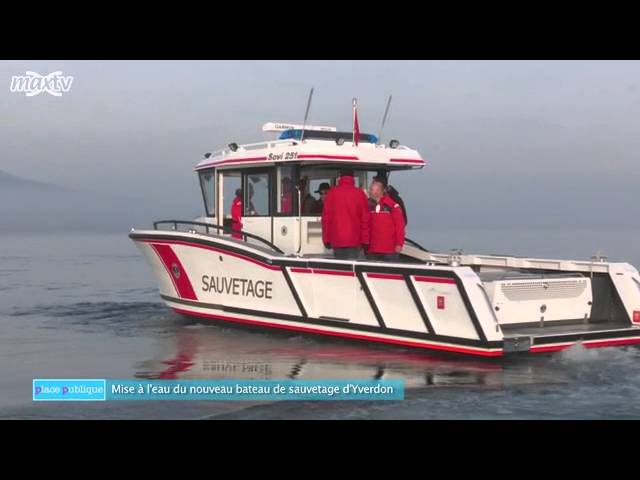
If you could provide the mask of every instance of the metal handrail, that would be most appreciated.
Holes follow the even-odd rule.
[[[276,140],[266,141],[244,144],[238,144],[238,151],[243,151],[256,149],[261,148],[273,148],[275,145],[287,143],[291,144],[295,144],[296,142],[289,139],[285,139],[281,140]],[[236,153],[227,148],[223,148],[213,152],[208,159],[211,159],[215,157],[222,156],[232,153]]]
[[[158,224],[173,224],[174,228],[177,232],[179,224],[205,227],[205,233],[210,236],[209,229],[213,228],[219,231],[221,230],[225,233],[235,233],[243,235],[245,237],[251,238],[265,244],[273,250],[280,254],[284,254],[284,252],[275,245],[267,240],[257,235],[239,230],[232,230],[230,227],[201,222],[176,220],[163,220],[153,222],[154,230],[158,230]]]
[[[433,253],[421,245],[414,241],[409,238],[406,238],[405,236],[405,243],[407,243],[427,253]]]

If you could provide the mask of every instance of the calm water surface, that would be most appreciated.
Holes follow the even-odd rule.
[[[125,233],[108,235],[83,234],[39,235],[0,234],[0,418],[242,418],[383,419],[640,418],[640,347],[588,350],[578,347],[555,354],[494,361],[432,356],[399,348],[373,347],[331,339],[320,339],[285,333],[266,333],[197,322],[169,312],[160,301],[151,271]],[[31,402],[31,379],[43,377],[114,378],[404,378],[407,383],[406,400],[399,402],[110,402],[56,404]],[[439,252],[455,248],[478,253],[502,253],[547,257],[588,258],[599,249],[613,261],[627,261],[640,266],[640,249],[638,231],[575,231],[571,232],[461,231],[437,232],[417,231],[410,237]]]

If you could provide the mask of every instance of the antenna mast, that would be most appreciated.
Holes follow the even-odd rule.
[[[301,133],[300,141],[302,142],[304,137],[304,133],[307,121],[311,103],[314,90],[314,88],[312,87],[309,94],[305,113],[304,120]]]
[[[382,138],[382,134],[386,121],[389,111],[392,99],[392,95],[389,95],[382,121],[379,131],[378,136],[378,144]]]

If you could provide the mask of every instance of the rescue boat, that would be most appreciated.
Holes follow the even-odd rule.
[[[231,143],[224,149],[208,154],[195,166],[202,192],[205,214],[193,220],[166,220],[154,222],[153,229],[132,229],[130,236],[153,269],[163,301],[177,313],[209,320],[307,333],[435,351],[491,357],[523,352],[534,353],[562,350],[578,343],[590,348],[640,343],[640,274],[631,264],[609,262],[598,256],[584,261],[430,251],[408,238],[397,262],[358,260],[336,260],[323,244],[320,213],[306,207],[307,202],[317,202],[312,193],[324,182],[334,186],[339,169],[352,168],[357,187],[365,189],[374,175],[391,178],[426,166],[419,152],[394,140],[382,145],[374,135],[339,131],[335,128],[269,123],[262,130],[280,135],[275,140],[246,144]],[[243,191],[244,208],[241,233],[232,236],[230,210],[237,190]]]

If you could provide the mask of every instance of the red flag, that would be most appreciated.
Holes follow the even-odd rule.
[[[357,114],[357,103],[355,97],[353,100],[353,123],[354,121],[353,130],[353,137],[354,137],[353,141],[356,147],[357,145],[358,147],[359,137],[360,135]]]

